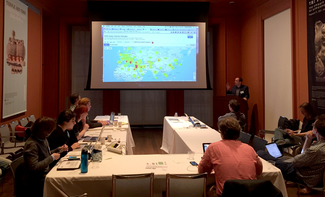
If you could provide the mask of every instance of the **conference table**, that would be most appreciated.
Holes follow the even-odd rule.
[[[70,170],[57,170],[58,166],[70,156],[80,156],[81,152],[80,150],[70,152],[63,158],[57,164],[46,176],[44,187],[44,197],[69,196],[74,196],[86,193],[90,196],[112,196],[112,174],[127,174],[154,173],[154,196],[161,196],[166,189],[166,174],[196,174],[198,171],[197,167],[190,165],[189,161],[195,161],[199,163],[203,154],[199,147],[190,140],[186,143],[187,139],[185,129],[180,127],[180,130],[184,129],[177,139],[185,143],[181,147],[176,149],[186,153],[184,154],[166,154],[144,155],[132,155],[129,149],[135,146],[132,135],[128,137],[128,133],[132,133],[129,124],[123,125],[124,129],[120,129],[113,127],[106,127],[102,135],[112,135],[114,140],[120,140],[123,145],[124,142],[126,151],[121,154],[106,151],[106,146],[102,145],[102,162],[90,162],[88,166],[88,173],[81,173],[80,169]],[[269,180],[284,193],[284,196],[287,197],[286,189],[284,183],[281,171],[271,164],[262,159],[263,165],[263,173],[257,178]],[[85,135],[94,136],[98,135],[102,129],[98,128],[87,131]],[[188,159],[188,155],[185,147],[195,151],[194,159]],[[188,128],[193,129],[197,132],[212,132],[214,130],[210,128],[204,129]],[[222,139],[216,134],[213,139],[199,138],[205,142],[211,142],[215,139]],[[208,175],[208,184],[214,184],[214,174]],[[128,121],[127,115],[124,120]]]
[[[193,151],[196,155],[203,155],[203,148],[202,143],[211,143],[216,142],[221,140],[221,136],[219,132],[207,126],[206,128],[194,127],[192,123],[188,121],[188,117],[181,117],[168,116],[164,117],[163,132],[162,145],[161,149],[170,154],[185,154],[189,151]],[[277,187],[281,191],[284,197],[288,196],[284,179],[282,174],[280,170],[270,163],[261,158],[260,158],[263,164],[263,173],[256,178],[264,180],[270,180],[276,188]],[[205,124],[193,117],[191,118],[195,120],[201,124]]]

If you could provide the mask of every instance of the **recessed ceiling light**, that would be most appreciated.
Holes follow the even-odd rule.
[[[234,4],[235,2],[234,1],[230,1],[229,4]]]

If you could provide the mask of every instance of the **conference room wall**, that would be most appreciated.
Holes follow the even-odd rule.
[[[308,78],[307,65],[306,20],[306,1],[291,0],[273,0],[266,3],[243,16],[242,21],[242,75],[250,89],[251,98],[249,100],[249,104],[250,110],[256,103],[258,110],[258,128],[264,128],[264,80],[264,60],[263,53],[264,43],[263,38],[264,34],[263,29],[264,24],[263,20],[279,13],[289,8],[292,10],[291,16],[292,20],[292,78],[293,90],[292,101],[293,117],[302,120],[303,117],[298,110],[299,105],[304,102],[308,102]],[[251,114],[251,110],[249,112],[249,117]]]
[[[29,116],[33,114],[37,118],[42,115],[42,52],[42,14],[38,14],[30,9],[28,9],[28,31],[27,62],[27,111],[23,113],[4,119],[3,120],[1,116],[1,124],[6,124],[18,119]],[[4,24],[2,19],[0,22],[0,30],[1,44],[0,51],[1,55],[0,57],[0,61],[3,62],[3,40]],[[1,64],[0,74],[1,78],[0,83],[0,98],[1,102],[0,106],[0,110],[2,113],[2,104],[3,94],[2,90],[3,82],[3,66],[8,66]],[[0,13],[3,17],[4,13],[4,1],[2,0],[0,3]],[[39,7],[36,8],[39,9]]]
[[[214,96],[219,95],[225,95],[225,89],[224,85],[226,81],[232,82],[237,75],[231,71],[241,69],[240,75],[244,78],[245,84],[250,87],[251,97],[249,101],[250,110],[256,104],[259,114],[258,119],[259,127],[263,127],[264,123],[264,101],[263,88],[264,84],[263,77],[263,24],[262,16],[269,14],[271,16],[279,12],[279,7],[283,10],[289,8],[293,9],[293,37],[295,46],[293,50],[293,71],[295,76],[293,78],[294,89],[293,94],[293,106],[302,101],[308,101],[307,72],[303,71],[307,70],[306,35],[306,30],[304,24],[306,24],[306,18],[300,16],[306,16],[306,7],[305,2],[294,0],[293,1],[287,0],[283,1],[277,0],[271,0],[258,7],[247,11],[244,15],[240,16],[237,23],[233,24],[234,20],[224,17],[217,18],[209,17],[209,25],[219,28],[217,34],[219,39],[216,43],[215,59],[214,84]],[[240,47],[234,46],[230,42],[234,35],[240,38],[238,42]],[[240,56],[240,63],[229,61],[229,58],[238,58],[238,49]],[[298,111],[294,111],[294,117],[301,117]],[[50,53],[55,51],[55,49],[48,49]],[[63,95],[63,104],[65,101],[65,95]],[[215,23],[210,23],[210,21],[218,21]],[[61,36],[63,30],[59,29]],[[75,20],[81,17],[74,17]],[[252,112],[249,111],[249,118]],[[61,46],[57,50],[61,51]],[[62,95],[58,97],[62,100]],[[61,82],[60,86],[65,84]]]

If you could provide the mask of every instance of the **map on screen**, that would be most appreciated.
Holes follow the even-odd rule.
[[[102,25],[103,47],[103,82],[127,82],[134,81],[149,82],[174,81],[195,82],[197,77],[196,72],[197,66],[196,66],[198,26],[136,26],[114,25]]]

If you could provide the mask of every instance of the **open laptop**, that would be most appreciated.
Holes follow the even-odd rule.
[[[276,158],[280,158],[285,162],[293,162],[294,158],[293,160],[294,157],[288,156],[283,156],[276,143],[268,143],[270,144],[266,144],[265,146],[267,150],[270,155]]]
[[[105,124],[102,128],[100,133],[99,136],[90,137],[86,137],[83,141],[84,142],[98,142],[100,138],[101,137],[106,125]]]
[[[205,151],[206,151],[208,147],[211,143],[202,143],[203,149],[203,153],[205,153]]]
[[[282,157],[282,154],[278,147],[276,143],[268,143],[270,144],[266,144],[265,146],[267,150],[270,155],[276,158],[278,158]]]

